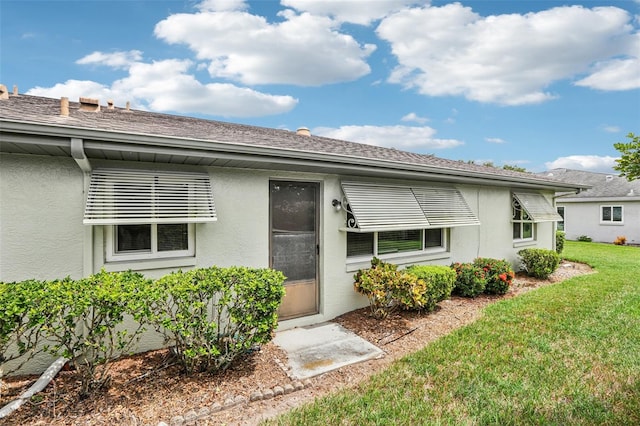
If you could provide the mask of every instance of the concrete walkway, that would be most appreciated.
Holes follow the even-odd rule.
[[[312,326],[295,328],[276,333],[274,343],[283,349],[288,355],[289,376],[295,379],[305,379],[355,363],[384,356],[384,352],[374,345],[335,323],[325,323]]]

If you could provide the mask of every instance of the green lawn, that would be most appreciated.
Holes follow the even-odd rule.
[[[565,246],[564,258],[586,262],[596,268],[598,273],[575,278],[490,305],[482,319],[434,342],[418,352],[401,360],[358,387],[325,397],[274,420],[268,424],[365,425],[479,424],[516,425],[524,424],[589,425],[597,424],[624,425],[640,424],[640,248],[568,241]]]

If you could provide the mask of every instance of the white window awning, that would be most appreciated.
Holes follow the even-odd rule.
[[[479,221],[468,205],[461,193],[456,188],[432,187],[412,187],[412,190],[431,226],[432,227],[452,227],[457,226],[480,225]]]
[[[543,195],[537,193],[516,192],[512,193],[522,208],[534,222],[562,221],[563,219]]]
[[[351,232],[374,232],[400,230],[452,227],[466,225],[479,225],[479,221],[470,209],[459,191],[454,188],[439,188],[399,186],[354,182],[342,182],[342,189],[348,204],[347,213],[347,227],[342,229]]]
[[[153,223],[184,223],[211,222],[217,219],[209,176],[203,173],[188,173],[111,169],[96,169],[92,173],[85,209],[83,224],[103,225]]]

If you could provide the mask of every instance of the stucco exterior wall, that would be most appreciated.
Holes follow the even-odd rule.
[[[581,236],[587,236],[596,242],[612,243],[619,236],[626,236],[628,244],[640,244],[640,201],[633,201],[565,202],[558,201],[557,205],[565,208],[564,219],[566,238],[571,240],[575,240]],[[623,206],[623,223],[600,223],[601,211],[601,206]]]
[[[72,158],[22,155],[1,153],[0,158],[0,280],[5,282],[18,281],[30,278],[41,279],[51,279],[62,278],[68,275],[75,279],[83,276],[83,241],[84,229],[82,222],[84,207],[83,184],[83,174]]]
[[[346,258],[346,232],[339,230],[345,226],[345,210],[337,212],[330,201],[343,198],[340,181],[354,178],[323,174],[223,168],[180,167],[172,165],[98,161],[93,162],[94,167],[133,167],[143,170],[206,171],[210,176],[218,218],[217,222],[197,224],[195,228],[195,256],[189,258],[120,262],[106,262],[106,226],[84,226],[82,222],[85,201],[83,174],[71,158],[7,155],[2,158],[0,219],[2,281],[21,280],[30,278],[53,279],[69,275],[74,278],[83,277],[83,271],[94,273],[104,268],[111,271],[134,270],[154,279],[174,270],[196,267],[240,265],[254,267],[268,267],[270,238],[269,221],[269,180],[274,179],[318,182],[320,186],[319,211],[319,281],[319,314],[280,322],[279,330],[328,321],[344,313],[367,305],[367,299],[353,290],[353,275],[358,268],[369,266],[369,262],[353,263]],[[448,252],[434,255],[404,255],[387,259],[403,267],[415,264],[435,264],[448,265],[455,261],[468,262],[479,256],[507,259],[517,267],[517,251],[526,247],[553,248],[554,223],[537,224],[536,241],[514,246],[511,219],[511,189],[507,187],[490,187],[471,185],[457,186],[482,225],[450,228]],[[162,338],[153,332],[147,332],[137,350],[143,351],[162,347]],[[386,181],[391,184],[430,185],[424,181]],[[47,364],[31,364],[31,371],[44,369]]]

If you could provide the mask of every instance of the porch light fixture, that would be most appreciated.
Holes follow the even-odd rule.
[[[338,212],[342,209],[342,202],[336,199],[333,199],[332,201],[332,205],[335,209],[337,213]]]

